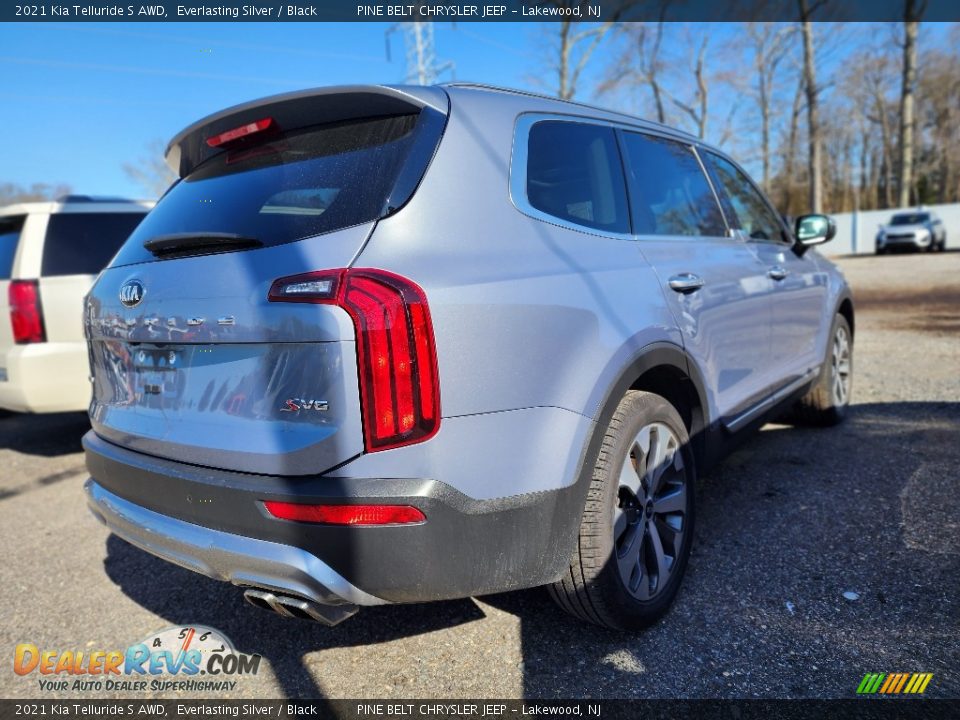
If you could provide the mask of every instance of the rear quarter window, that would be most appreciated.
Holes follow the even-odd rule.
[[[630,231],[624,175],[613,128],[577,122],[545,120],[534,123],[529,130],[526,175],[526,193],[528,205],[542,213],[576,225],[613,233],[624,234]]]
[[[0,218],[0,280],[7,280],[11,278],[13,263],[19,240],[22,227],[26,216],[13,216],[11,217]]]
[[[143,242],[163,236],[194,233],[226,233],[254,239],[268,247],[308,238],[377,219],[409,155],[418,116],[414,114],[351,121],[302,129],[273,137],[255,145],[240,147],[216,154],[175,185],[165,195],[115,258],[114,266],[154,261],[158,258],[143,248]]]
[[[50,216],[44,245],[41,272],[42,276],[95,275],[103,269],[143,219],[144,214],[135,212],[125,213],[58,213]]]

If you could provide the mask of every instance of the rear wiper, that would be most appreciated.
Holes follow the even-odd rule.
[[[231,233],[203,232],[189,232],[160,235],[143,242],[143,247],[157,257],[164,257],[236,250],[262,247],[263,243],[257,239]]]

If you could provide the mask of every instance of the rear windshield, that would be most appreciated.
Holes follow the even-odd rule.
[[[925,213],[914,213],[910,214],[894,215],[891,222],[892,225],[910,225],[928,222],[930,218],[929,214]]]
[[[25,216],[0,217],[0,280],[8,280],[11,276],[14,258]]]
[[[207,161],[169,190],[115,258],[114,266],[157,260],[142,244],[158,236],[197,232],[227,233],[258,240],[265,246],[273,246],[360,224],[378,218],[408,155],[417,115],[404,115],[319,126],[286,134],[256,146],[223,152]]]
[[[58,213],[50,216],[44,245],[41,274],[45,277],[82,274],[95,275],[103,269],[127,239],[144,217],[143,213],[132,212],[128,213]]]

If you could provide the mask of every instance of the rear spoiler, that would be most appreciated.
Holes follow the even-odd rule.
[[[209,116],[188,127],[175,136],[168,146],[165,155],[167,165],[182,179],[203,162],[224,151],[222,147],[212,147],[207,143],[207,139],[268,117],[284,132],[310,126],[361,118],[416,113],[428,108],[444,117],[448,114],[449,102],[446,92],[438,87],[406,86],[341,86],[300,91],[273,96],[235,106]]]

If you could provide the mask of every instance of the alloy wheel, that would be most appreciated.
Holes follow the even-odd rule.
[[[679,441],[673,431],[664,423],[654,422],[643,427],[630,445],[620,473],[617,505],[614,509],[614,549],[620,577],[628,592],[638,600],[650,600],[666,587],[680,557],[686,525],[688,482]]]
[[[833,341],[833,346],[831,358],[832,370],[832,398],[835,406],[845,406],[848,402],[851,377],[851,357],[849,335],[845,327],[839,326],[836,330]]]

